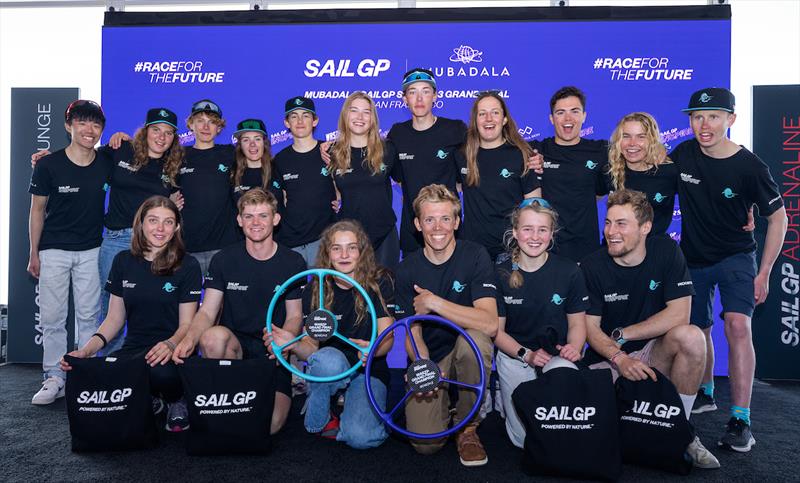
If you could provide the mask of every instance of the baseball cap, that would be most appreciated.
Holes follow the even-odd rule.
[[[290,112],[301,109],[306,110],[316,115],[314,102],[310,99],[305,97],[300,96],[296,96],[286,101],[285,106],[285,115],[288,115]]]
[[[403,75],[402,89],[405,91],[406,87],[415,82],[425,82],[432,86],[436,90],[436,81],[434,75],[430,70],[419,68],[414,68]]]
[[[252,119],[246,119],[238,123],[236,131],[232,134],[235,136],[243,132],[260,132],[266,136],[267,134],[265,125],[263,121],[259,119],[250,118]]]
[[[210,100],[206,99],[195,102],[192,106],[191,111],[192,116],[197,113],[212,113],[216,114],[220,117],[222,117],[222,113],[221,109],[217,104]]]
[[[725,88],[712,87],[696,91],[691,97],[689,103],[688,108],[681,110],[687,113],[699,110],[722,110],[733,114],[735,107],[735,98],[732,92]]]
[[[149,126],[153,124],[164,123],[169,125],[176,129],[177,129],[177,115],[169,109],[163,108],[151,108],[147,113],[145,126]]]

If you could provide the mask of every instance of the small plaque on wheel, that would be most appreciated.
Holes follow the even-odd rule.
[[[421,393],[432,391],[439,386],[441,378],[441,373],[437,364],[431,360],[425,359],[420,359],[413,362],[408,366],[406,374],[409,387],[412,392]]]
[[[310,338],[321,342],[325,341],[332,337],[336,328],[336,321],[334,316],[329,312],[325,310],[317,310],[307,315],[305,322],[305,329]]]

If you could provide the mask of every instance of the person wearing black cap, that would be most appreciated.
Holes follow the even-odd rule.
[[[400,232],[400,246],[404,256],[425,246],[420,235],[413,225],[414,214],[412,204],[421,189],[429,184],[443,184],[452,192],[456,192],[457,170],[453,153],[464,143],[467,128],[463,121],[448,119],[434,115],[432,110],[437,98],[437,86],[434,74],[429,70],[415,67],[403,75],[402,88],[405,101],[412,115],[411,120],[394,124],[391,128],[386,140],[392,144],[396,157],[393,170],[391,174],[393,179],[401,184],[403,199]]]
[[[764,302],[768,294],[770,272],[782,246],[787,227],[786,212],[782,198],[766,164],[754,154],[729,139],[726,133],[736,120],[734,95],[728,90],[723,88],[706,88],[693,93],[686,109],[695,138],[682,143],[669,154],[681,173],[678,188],[682,211],[682,234],[681,247],[687,260],[696,292],[691,308],[691,322],[701,328],[705,334],[708,358],[695,413],[714,409],[712,370],[714,363],[711,333],[714,288],[719,288],[726,334],[729,347],[729,378],[731,385],[731,417],[719,444],[739,452],[747,452],[755,442],[750,429],[750,403],[755,364],[755,353],[752,342],[751,319],[755,306]],[[752,233],[741,230],[748,209],[754,204],[758,207],[760,216],[767,217],[768,226],[760,266],[757,270],[755,251],[757,246]]]
[[[237,202],[243,194],[251,189],[259,187],[267,191],[271,191],[275,196],[278,203],[278,212],[283,214],[283,194],[280,182],[275,178],[269,140],[264,122],[259,119],[247,119],[238,123],[234,136],[237,140],[235,151],[236,164],[231,174],[234,198]]]
[[[285,194],[285,209],[281,229],[277,236],[279,242],[301,254],[309,267],[314,267],[322,231],[335,220],[335,213],[332,208],[332,203],[336,198],[335,189],[326,164],[321,155],[320,142],[313,138],[313,132],[319,121],[313,101],[304,97],[297,96],[286,101],[284,124],[292,133],[294,143],[277,154],[274,159],[275,177],[281,184]]]
[[[98,258],[102,237],[104,204],[110,173],[110,162],[105,154],[97,152],[94,148],[102,133],[106,120],[100,105],[92,101],[77,100],[70,104],[65,113],[65,128],[71,139],[69,146],[43,157],[34,168],[30,183],[31,203],[29,224],[30,256],[27,272],[39,279],[38,300],[42,333],[44,383],[32,399],[32,403],[38,405],[50,404],[64,395],[65,375],[58,364],[61,356],[67,352],[68,341],[66,324],[70,283],[72,285],[75,310],[75,321],[78,343],[82,346],[93,336],[99,311],[100,281],[98,270]]]

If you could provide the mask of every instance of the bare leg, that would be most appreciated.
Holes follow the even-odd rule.
[[[731,400],[733,405],[745,408],[750,408],[752,388],[755,366],[755,353],[752,341],[751,324],[751,319],[742,313],[726,312],[724,316],[725,326],[725,332],[729,347],[729,378],[731,389]]]

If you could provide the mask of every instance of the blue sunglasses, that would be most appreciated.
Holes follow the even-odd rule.
[[[538,197],[534,197],[525,199],[518,205],[518,209],[520,209],[531,205],[535,203],[546,209],[552,209],[551,204],[546,200],[542,198]]]

